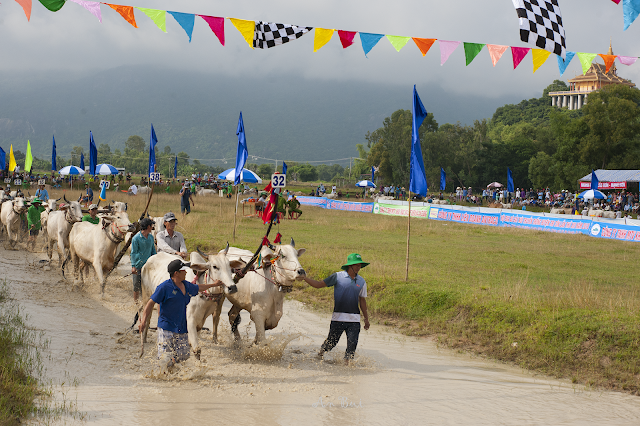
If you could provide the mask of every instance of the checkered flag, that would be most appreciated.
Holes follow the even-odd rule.
[[[522,41],[531,44],[560,56],[564,59],[566,55],[565,32],[563,26],[561,12],[558,4],[558,0],[512,0],[517,12],[519,18],[520,28],[520,37]]]
[[[253,46],[262,49],[269,48],[286,43],[292,40],[296,40],[306,33],[313,29],[313,27],[301,27],[293,25],[274,23],[270,23],[262,21],[256,21],[253,44]]]

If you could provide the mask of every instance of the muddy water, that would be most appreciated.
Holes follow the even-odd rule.
[[[277,330],[268,333],[272,340],[264,349],[248,348],[253,329],[245,312],[240,328],[244,343],[238,347],[233,344],[228,323],[221,321],[219,345],[212,345],[210,333],[202,332],[202,361],[189,359],[183,367],[168,376],[160,375],[154,361],[156,333],[150,332],[144,355],[140,360],[138,335],[121,334],[132,323],[134,308],[130,294],[131,278],[122,278],[129,268],[125,264],[120,269],[120,277],[110,278],[105,298],[98,297],[98,285],[88,285],[74,292],[70,281],[63,280],[54,263],[48,272],[38,261],[43,255],[0,250],[0,274],[9,280],[14,294],[30,317],[30,324],[44,331],[50,342],[47,375],[57,383],[65,383],[57,399],[76,402],[90,424],[198,424],[323,425],[348,424],[381,425],[410,424],[565,425],[598,424],[635,425],[640,424],[640,398],[618,393],[591,391],[569,383],[533,375],[516,368],[440,349],[429,340],[408,338],[376,326],[362,332],[356,361],[348,367],[340,363],[345,347],[344,341],[320,362],[314,356],[328,330],[329,317],[309,312],[298,302],[286,302],[284,316]],[[65,417],[59,423],[74,424],[76,419]],[[212,327],[210,318],[205,326]]]

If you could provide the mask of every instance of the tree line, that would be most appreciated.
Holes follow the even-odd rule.
[[[542,97],[526,100],[517,105],[506,105],[497,109],[490,120],[475,120],[474,125],[449,124],[439,125],[430,113],[419,130],[429,191],[438,191],[440,183],[440,167],[447,173],[447,191],[453,191],[457,186],[482,188],[494,180],[506,184],[507,166],[513,171],[514,186],[528,188],[575,189],[579,179],[594,169],[640,169],[640,90],[623,85],[611,85],[590,94],[587,103],[582,109],[571,111],[552,106],[548,92],[570,90],[564,82],[556,80],[543,91]],[[368,151],[360,154],[367,160],[361,168],[364,173],[371,166],[379,167],[378,175],[388,184],[408,186],[412,120],[411,111],[398,110],[384,120],[383,126],[365,135]]]

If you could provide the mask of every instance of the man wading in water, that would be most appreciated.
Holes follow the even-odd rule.
[[[178,362],[188,359],[190,355],[190,348],[187,329],[186,308],[190,301],[191,297],[210,288],[223,285],[222,281],[218,280],[210,284],[193,284],[185,280],[190,263],[184,263],[177,258],[170,263],[167,268],[170,278],[158,285],[145,306],[139,325],[139,332],[143,333],[147,318],[151,315],[155,303],[159,303],[159,309],[157,330],[158,356],[162,370],[166,371]]]
[[[334,287],[334,308],[328,337],[322,345],[317,357],[322,358],[325,352],[330,351],[337,345],[343,332],[347,334],[347,348],[345,354],[345,364],[349,365],[349,360],[353,358],[358,342],[360,330],[360,310],[364,318],[364,329],[368,330],[370,325],[368,315],[366,300],[367,295],[366,282],[358,273],[362,268],[370,264],[363,261],[359,254],[353,253],[348,256],[347,263],[341,266],[342,271],[333,274],[321,281],[315,280],[307,277],[303,278],[305,282],[315,288]]]

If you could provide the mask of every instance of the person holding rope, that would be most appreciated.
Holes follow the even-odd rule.
[[[29,236],[27,244],[27,250],[31,244],[31,251],[35,250],[36,238],[38,235],[41,228],[41,214],[44,210],[41,204],[41,200],[36,196],[32,201],[31,205],[27,211],[27,220],[29,232]]]
[[[303,277],[305,282],[315,288],[334,287],[334,308],[328,336],[322,345],[318,354],[318,358],[322,359],[325,352],[330,351],[337,345],[343,332],[347,335],[347,348],[345,354],[345,364],[348,365],[350,360],[354,357],[358,342],[360,330],[360,311],[364,318],[364,329],[368,330],[370,326],[366,302],[367,292],[366,282],[358,273],[363,268],[370,264],[363,261],[360,254],[353,253],[348,256],[347,262],[341,267],[342,271],[333,274],[321,281],[315,280],[308,277]]]
[[[84,215],[82,219],[82,222],[89,222],[96,225],[100,223],[100,219],[101,218],[97,217],[98,207],[96,203],[92,204],[88,207],[88,214]]]
[[[156,254],[156,251],[154,238],[151,234],[152,228],[155,222],[148,218],[144,218],[139,221],[140,231],[132,239],[130,260],[131,260],[133,283],[133,293],[134,301],[137,306],[140,293],[141,293],[141,270],[144,265],[151,256]]]
[[[188,253],[183,235],[175,229],[177,222],[177,218],[173,212],[169,212],[164,215],[163,219],[165,230],[156,235],[158,251],[180,256],[184,259],[186,259]]]
[[[157,329],[158,355],[163,370],[170,368],[177,363],[188,359],[190,355],[190,348],[187,329],[186,308],[192,297],[210,288],[223,285],[222,281],[218,280],[209,284],[193,284],[185,280],[190,263],[184,263],[178,258],[168,264],[169,279],[159,284],[145,306],[139,324],[139,332],[143,333],[147,318],[151,315],[155,303],[159,303],[159,309]]]

